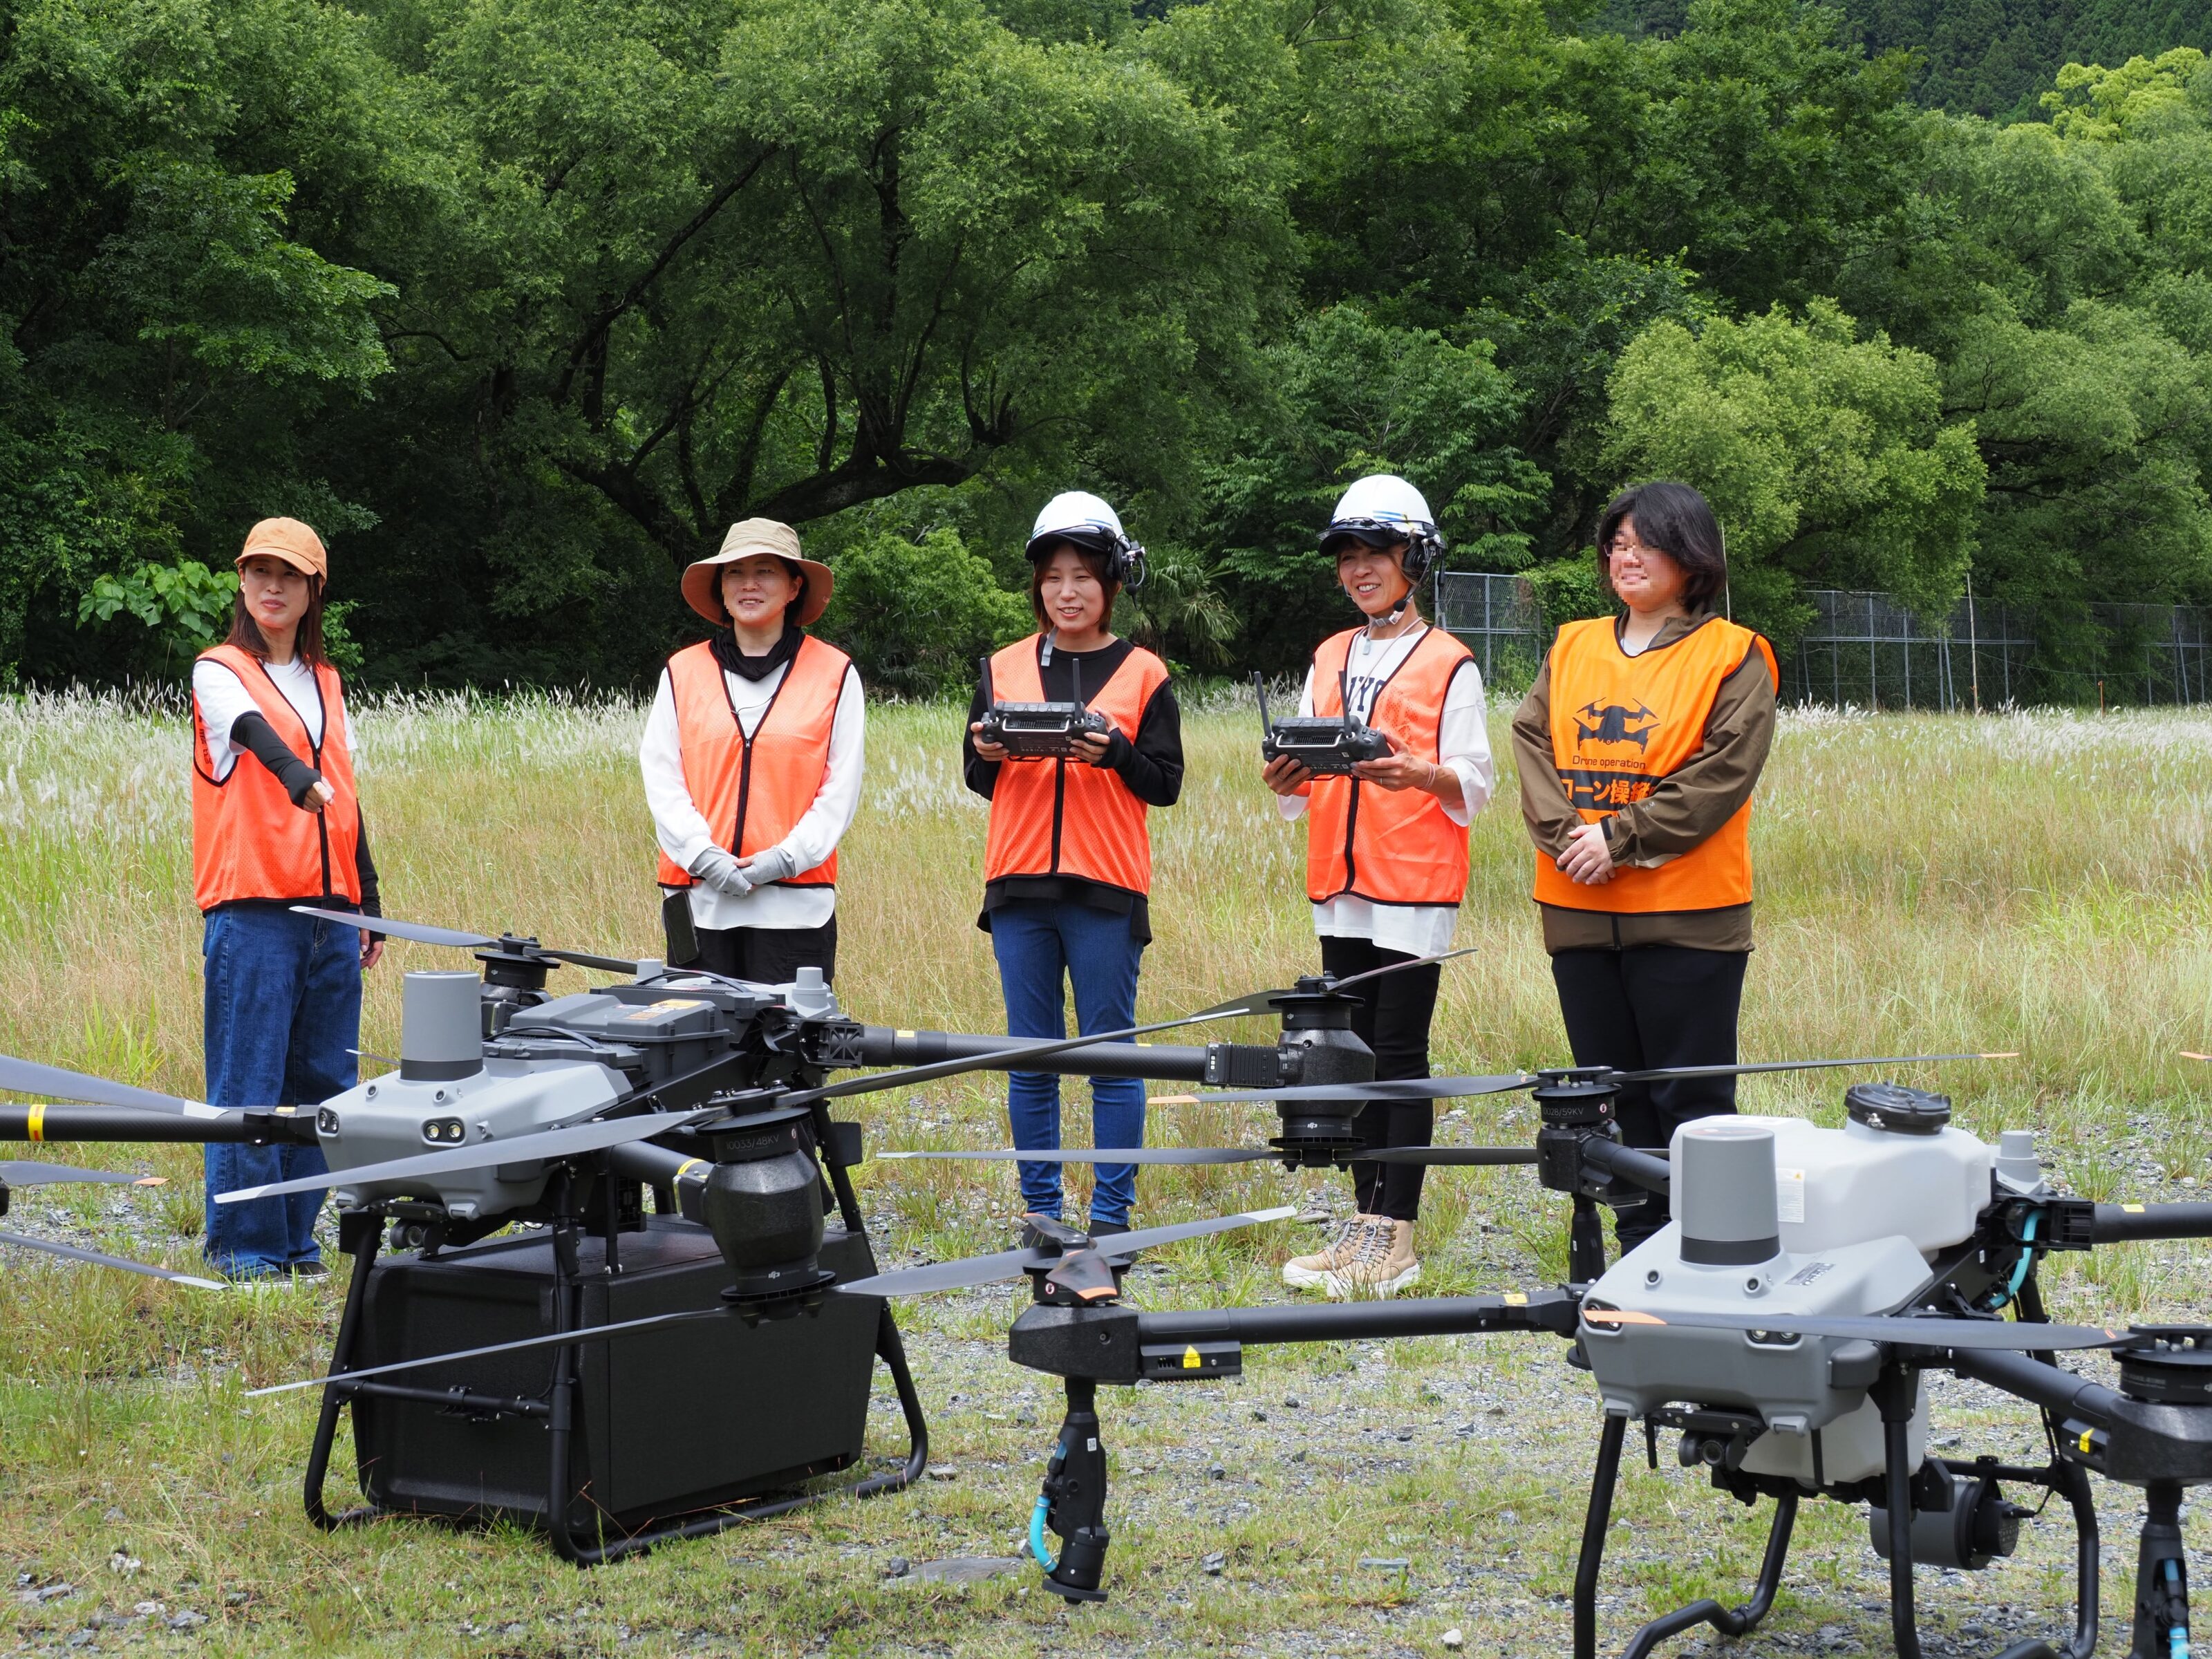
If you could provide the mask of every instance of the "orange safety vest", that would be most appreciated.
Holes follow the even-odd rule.
[[[1152,866],[1146,805],[1112,769],[1055,760],[1010,760],[1000,766],[992,795],[986,854],[986,883],[1013,877],[1063,875],[1148,896]],[[1161,658],[1141,647],[1133,647],[1104,685],[1085,699],[1087,708],[1104,716],[1133,743],[1149,702],[1170,675]],[[990,660],[995,696],[1005,702],[1044,702],[1038,634],[1003,647]]]
[[[1439,799],[1420,789],[1394,791],[1371,787],[1355,778],[1333,775],[1314,778],[1309,793],[1308,898],[1317,904],[1346,894],[1388,905],[1457,906],[1462,899],[1469,872],[1468,830],[1449,818]],[[1455,675],[1474,660],[1467,647],[1444,630],[1431,626],[1393,672],[1374,700],[1368,724],[1391,735],[1413,757],[1433,763],[1440,761],[1440,718]],[[1325,639],[1314,654],[1313,712],[1323,719],[1344,713],[1344,675],[1356,629]]]
[[[671,658],[668,668],[678,722],[681,763],[687,790],[724,848],[742,858],[775,847],[816,802],[826,775],[831,732],[850,659],[844,652],[810,635],[803,638],[750,738],[746,737],[730,697],[725,673],[706,641],[687,647]],[[835,886],[837,860],[834,851],[824,862],[775,885]],[[665,887],[689,887],[696,879],[662,853],[657,878]]]
[[[1559,783],[1586,823],[1596,823],[1644,799],[1698,750],[1720,687],[1756,647],[1778,686],[1778,668],[1770,642],[1753,631],[1713,617],[1676,641],[1631,658],[1621,650],[1613,618],[1571,622],[1560,629],[1549,656],[1551,737]],[[1587,911],[1648,913],[1714,909],[1749,903],[1753,895],[1748,800],[1719,829],[1691,851],[1654,867],[1620,866],[1609,883],[1580,885],[1559,871],[1550,855],[1537,852],[1534,896],[1540,903]]]
[[[361,819],[355,778],[346,743],[326,741],[344,718],[340,678],[326,663],[313,670],[323,710],[324,744],[312,741],[303,720],[272,681],[260,657],[228,643],[200,653],[234,672],[269,725],[295,753],[317,769],[335,794],[319,811],[298,808],[271,772],[248,754],[238,754],[228,775],[218,781],[197,698],[193,714],[194,774],[192,783],[195,903],[203,912],[240,900],[308,901],[340,897],[356,906],[362,896],[356,859]]]

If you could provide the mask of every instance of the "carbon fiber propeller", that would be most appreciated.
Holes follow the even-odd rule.
[[[1076,1234],[1074,1248],[1058,1254],[1026,1249],[885,1273],[830,1287],[846,1295],[891,1297],[971,1287],[1016,1279],[1030,1271],[1055,1267],[1092,1252],[1118,1255],[1292,1216],[1292,1206],[1133,1231],[1095,1242]],[[449,1362],[534,1349],[583,1345],[615,1335],[725,1315],[727,1310],[713,1308],[682,1311],[410,1359],[341,1373],[345,1378],[362,1379]],[[264,1397],[323,1385],[331,1379],[318,1376],[247,1391],[247,1397]]]
[[[356,911],[341,911],[295,904],[290,908],[297,913],[370,932],[426,944],[471,950],[494,950],[613,973],[635,975],[640,964],[634,961],[543,946],[533,937],[510,935],[502,938],[384,917],[371,917]]]

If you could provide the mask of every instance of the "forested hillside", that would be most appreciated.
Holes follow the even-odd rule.
[[[2212,51],[2212,4],[2206,0],[1837,0],[1848,19],[1845,33],[1875,52],[1906,49],[1918,57],[1910,83],[1916,100],[1930,107],[1996,118],[2032,118],[2058,70],[2069,63],[2118,66],[2137,56],[2154,57],[2178,46]],[[1686,0],[1620,0],[1601,11],[1596,25],[1637,35],[1677,33],[1687,22]]]
[[[1591,604],[1585,542],[1597,506],[1626,479],[1673,473],[1708,489],[1729,530],[1736,615],[1788,637],[1804,585],[1881,586],[1939,610],[1964,584],[2034,605],[2056,629],[2092,599],[2212,599],[2212,78],[2199,52],[2057,75],[2054,107],[2014,125],[1917,108],[1905,56],[1867,52],[1834,11],[1789,0],[1694,0],[1677,31],[1630,39],[1528,0],[1209,0],[1150,15],[1095,0],[0,0],[0,675],[32,682],[173,673],[218,617],[242,528],[269,512],[305,516],[328,536],[349,647],[367,678],[409,684],[635,683],[683,634],[674,573],[741,515],[785,517],[841,571],[830,629],[889,687],[927,690],[1021,617],[1006,594],[1035,505],[1061,487],[1099,489],[1152,550],[1153,576],[1126,623],[1194,666],[1286,665],[1334,614],[1312,532],[1348,477],[1389,466],[1425,487],[1465,568],[1528,569],[1557,615]]]

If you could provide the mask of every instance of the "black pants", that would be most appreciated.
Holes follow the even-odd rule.
[[[1735,1062],[1740,1000],[1749,953],[1661,945],[1625,950],[1571,950],[1552,956],[1553,975],[1574,1059],[1578,1065],[1607,1065],[1625,1069]],[[1682,1122],[1735,1111],[1733,1077],[1685,1079],[1624,1085],[1616,1101],[1618,1121],[1627,1146],[1664,1148]],[[1668,1200],[1656,1195],[1616,1211],[1615,1234],[1624,1253],[1656,1232],[1670,1218]]]
[[[1354,1031],[1375,1053],[1378,1081],[1429,1076],[1428,1036],[1439,989],[1441,964],[1431,963],[1379,976],[1351,989],[1361,1005],[1352,1018]],[[1425,1169],[1420,1165],[1352,1164],[1352,1172],[1359,1212],[1411,1222],[1416,1220]],[[1434,1107],[1428,1102],[1376,1101],[1364,1106],[1355,1120],[1355,1130],[1368,1146],[1383,1147],[1427,1146],[1432,1141]],[[1370,940],[1324,936],[1320,939],[1324,969],[1340,980],[1413,958],[1407,953],[1379,949]]]
[[[769,928],[695,929],[699,955],[692,961],[671,965],[701,968],[714,973],[764,984],[781,984],[791,981],[801,966],[820,967],[826,981],[834,980],[837,937],[836,916],[817,928],[775,929]]]

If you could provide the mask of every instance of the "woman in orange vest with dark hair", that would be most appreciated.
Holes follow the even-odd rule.
[[[1339,584],[1365,618],[1364,625],[1333,635],[1315,651],[1299,712],[1328,718],[1349,710],[1389,738],[1391,754],[1358,765],[1356,776],[1314,776],[1304,764],[1280,756],[1262,772],[1288,818],[1308,818],[1308,886],[1324,971],[1341,980],[1449,950],[1468,873],[1468,822],[1489,799],[1493,776],[1480,672],[1463,644],[1422,620],[1413,592],[1443,545],[1425,500],[1411,483],[1389,474],[1360,478],[1345,492],[1321,538],[1321,551],[1334,561]],[[1419,1165],[1353,1165],[1356,1214],[1322,1250],[1285,1263],[1285,1283],[1334,1295],[1389,1295],[1418,1282],[1421,1270],[1412,1244],[1424,1171]],[[1430,1030],[1441,979],[1434,963],[1382,975],[1357,987],[1353,1030],[1374,1051],[1378,1081],[1427,1077]],[[1434,1131],[1431,1103],[1392,1100],[1368,1103],[1355,1122],[1369,1146],[1427,1146]]]
[[[1631,1069],[1735,1063],[1739,1008],[1752,938],[1751,799],[1774,734],[1778,670],[1769,642],[1712,611],[1727,582],[1723,537],[1705,497],[1687,484],[1660,480],[1623,493],[1602,514],[1595,538],[1602,580],[1623,612],[1564,625],[1512,727],[1526,823],[1537,853],[1534,893],[1575,1061]],[[1722,1076],[1625,1085],[1615,1104],[1629,1146],[1665,1147],[1681,1122],[1734,1110],[1734,1079]],[[1655,1233],[1668,1218],[1666,1199],[1624,1193],[1614,1227],[1624,1254]]]
[[[967,786],[991,801],[981,927],[991,933],[1012,1036],[1065,1037],[1064,981],[1073,987],[1079,1035],[1133,1026],[1139,957],[1152,937],[1148,902],[1152,867],[1147,811],[1177,800],[1183,773],[1179,714],[1162,659],[1108,631],[1115,594],[1141,577],[1143,550],[1127,538],[1113,508],[1095,495],[1068,491],[1041,512],[1026,550],[1033,567],[1031,604],[1041,629],[991,658],[991,690],[998,702],[1082,702],[1109,722],[1108,732],[1082,738],[1083,758],[1018,758],[981,737],[986,692],[979,684],[963,750]],[[1052,1074],[1010,1073],[1009,1115],[1015,1148],[1052,1151],[1060,1146],[1059,1079]],[[1142,1146],[1146,1096],[1139,1079],[1092,1078],[1094,1146]],[[1134,1166],[1098,1165],[1089,1211],[1093,1235],[1127,1231],[1134,1194]],[[1019,1163],[1024,1209],[1057,1220],[1062,1206],[1060,1164]]]
[[[640,749],[641,766],[660,851],[658,869],[672,963],[759,983],[787,984],[807,966],[835,977],[836,847],[856,812],[864,762],[865,699],[848,655],[804,631],[830,603],[834,578],[827,565],[803,557],[797,532],[777,521],[754,518],[732,526],[717,553],[688,566],[681,582],[686,601],[720,631],[674,654],[662,676]]]
[[[381,937],[294,912],[296,903],[381,914],[356,788],[341,680],[325,653],[323,626],[327,552],[313,529],[298,520],[271,518],[254,526],[236,562],[241,580],[227,641],[199,655],[192,673],[194,900],[204,915],[204,1038],[208,1103],[225,1108],[318,1103],[356,1083],[362,973],[382,955]],[[205,1148],[205,1255],[234,1279],[306,1279],[324,1273],[313,1231],[321,1194],[308,1193],[217,1206],[217,1194],[324,1172],[327,1166],[318,1146],[210,1145]]]

